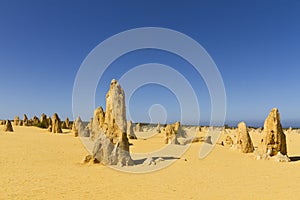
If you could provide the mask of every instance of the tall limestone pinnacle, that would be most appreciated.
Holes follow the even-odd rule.
[[[105,124],[101,125],[102,122],[98,123],[100,126],[99,132],[100,131],[99,135],[95,142],[93,151],[93,155],[94,160],[103,164],[110,165],[117,165],[124,166],[133,165],[133,162],[130,156],[129,151],[129,144],[127,134],[126,108],[125,105],[125,94],[119,83],[114,79],[111,82],[109,90],[106,96],[106,112],[101,116],[104,116],[104,123]]]
[[[57,113],[54,113],[52,117],[52,133],[63,133],[61,127],[61,122],[59,117]]]
[[[11,122],[8,120],[6,120],[6,122],[4,126],[4,132],[13,132],[13,128]]]
[[[286,137],[282,129],[281,123],[280,120],[280,116],[279,112],[277,108],[273,108],[270,113],[268,117],[266,119],[264,123],[264,129],[263,148],[264,152],[269,152],[267,153],[271,155],[269,156],[277,155],[278,151],[279,152],[284,155],[286,155],[287,154]]]
[[[248,132],[247,127],[245,122],[241,122],[238,124],[237,137],[237,145],[238,149],[240,149],[242,153],[252,153],[254,150],[253,144],[250,136]]]
[[[280,116],[279,112],[277,108],[273,108],[270,113],[266,119],[264,124],[263,137],[256,152],[256,158],[259,159],[268,159],[273,157],[276,161],[281,162],[289,162],[290,160],[288,156],[287,157],[287,152],[286,137],[283,131],[282,126],[280,120]]]
[[[124,90],[123,90],[118,82],[114,79],[111,82],[109,91],[106,95],[106,106],[105,123],[109,125],[108,129],[113,129],[117,127],[122,132],[126,132],[127,126],[126,117],[125,96]]]

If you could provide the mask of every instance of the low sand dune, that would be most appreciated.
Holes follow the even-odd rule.
[[[81,161],[88,153],[82,144],[80,138],[75,138],[72,133],[60,134],[53,134],[35,127],[14,126],[14,132],[8,133],[3,131],[3,126],[0,126],[0,199],[107,199],[241,199],[299,199],[300,191],[298,185],[300,181],[300,156],[300,135],[295,133],[287,134],[287,142],[288,154],[294,162],[284,163],[261,160],[255,160],[253,154],[243,154],[236,150],[217,145],[207,158],[202,160],[198,158],[201,143],[193,143],[188,151],[169,167],[153,172],[145,174],[133,174],[121,172],[99,164],[80,164]],[[148,139],[129,140],[134,145],[130,148],[132,152],[148,152],[161,148],[164,144],[163,135],[157,134]],[[262,135],[257,132],[249,131],[255,147],[258,143]],[[66,132],[71,130],[63,130]]]

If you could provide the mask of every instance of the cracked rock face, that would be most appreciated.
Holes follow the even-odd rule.
[[[165,135],[165,144],[179,144],[178,139],[177,141],[178,135],[178,131],[180,127],[180,123],[178,122],[174,123],[176,124],[168,124],[162,131]]]
[[[224,146],[228,147],[232,147],[234,144],[234,142],[232,138],[228,135],[227,135],[224,142],[223,143]]]
[[[90,124],[91,128],[90,126],[91,133],[90,137],[92,141],[93,141],[99,137],[100,130],[103,129],[105,121],[105,112],[104,112],[102,107],[97,107],[99,108],[95,109],[93,118],[92,119]]]
[[[95,142],[93,151],[93,155],[92,155],[96,162],[99,162],[106,165],[117,165],[124,166],[133,165],[133,162],[129,153],[129,144],[127,136],[126,108],[125,105],[125,96],[124,91],[116,80],[112,80],[110,86],[108,93],[106,95],[106,110],[104,119],[104,123],[100,127],[99,131],[99,135]]]
[[[264,132],[264,137],[262,143],[264,153],[265,152],[270,152],[270,156],[277,155],[278,152],[281,152],[282,156],[287,154],[286,137],[282,129],[282,126],[280,120],[280,116],[279,112],[277,108],[273,108],[266,120],[265,119],[263,134]]]
[[[286,137],[282,129],[282,126],[280,120],[280,116],[279,112],[277,108],[273,108],[266,119],[264,124],[263,137],[259,146],[256,153],[257,154],[257,158],[262,159],[266,159],[270,158],[274,156],[280,160],[280,162],[288,162],[289,160],[287,153]]]
[[[59,117],[57,113],[54,113],[52,117],[52,133],[62,133],[61,124],[60,118]]]
[[[241,122],[238,124],[237,137],[237,148],[240,149],[242,153],[252,153],[254,150],[253,144],[250,136],[248,132],[247,127],[245,123],[246,122]]]

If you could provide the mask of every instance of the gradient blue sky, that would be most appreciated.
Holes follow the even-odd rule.
[[[72,119],[72,96],[73,86],[77,71],[84,59],[93,48],[107,38],[122,31],[134,28],[151,26],[170,28],[181,32],[191,37],[197,41],[206,49],[217,65],[224,81],[227,97],[227,124],[236,125],[237,121],[244,120],[250,125],[261,125],[272,107],[279,107],[284,126],[300,126],[300,89],[300,1],[296,0],[242,1],[234,0],[185,1],[82,1],[56,0],[48,1],[28,0],[24,1],[6,0],[0,0],[0,119],[12,118],[16,115],[22,116],[26,112],[30,118],[35,114],[40,116],[42,112],[51,115],[56,111],[63,119],[68,116]],[[199,99],[202,123],[206,123],[210,117],[210,101],[207,89],[201,77],[195,74],[191,66],[183,60],[172,54],[156,50],[140,50],[121,57],[113,63],[101,79],[97,91],[96,104],[104,106],[104,98],[112,78],[118,79],[127,71],[134,66],[151,62],[161,63],[171,66],[187,77],[193,86]],[[143,86],[131,98],[130,104],[132,119],[136,121],[149,121],[148,110],[150,106],[157,103],[164,105],[168,113],[167,121],[171,122],[180,118],[180,111],[175,96],[166,89],[158,86]],[[188,122],[193,123],[192,113]]]

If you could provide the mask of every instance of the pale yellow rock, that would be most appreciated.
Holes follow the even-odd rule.
[[[167,124],[165,128],[164,128],[162,132],[165,134],[165,144],[179,144],[178,139],[177,141],[177,136],[180,124],[181,123],[177,122],[174,124]]]
[[[124,91],[116,80],[112,80],[110,86],[108,93],[106,95],[106,107],[105,118],[103,126],[100,130],[100,134],[94,145],[93,156],[97,162],[108,165],[117,165],[124,166],[133,165],[133,162],[129,153],[129,144],[127,134],[126,110],[125,103],[125,95]]]
[[[156,132],[159,133],[161,132],[161,128],[160,123],[158,123],[156,128]]]
[[[135,134],[133,129],[133,125],[131,120],[130,119],[127,123],[127,134],[130,140],[131,139],[137,139],[136,135]]]
[[[67,117],[65,121],[66,125],[66,126],[67,129],[71,129],[72,127],[70,123],[70,121],[68,117]]]
[[[93,119],[92,117],[90,124],[88,125],[92,127],[89,127],[91,131],[91,133],[90,137],[93,141],[98,138],[98,137],[100,133],[100,129],[104,129],[103,128],[105,121],[105,112],[104,112],[102,107],[99,107],[95,109]]]
[[[202,132],[201,127],[199,126],[197,127],[196,128],[196,135],[200,135]]]
[[[232,138],[228,135],[227,135],[225,139],[226,140],[222,142],[224,146],[228,147],[232,147],[234,143]]]
[[[287,155],[286,137],[282,129],[282,126],[280,120],[280,116],[279,112],[277,108],[273,108],[268,116],[265,121],[264,126],[263,134],[264,134],[262,141],[261,148],[261,153],[264,154],[266,153],[268,156],[272,156],[277,155],[278,151],[279,152],[283,155]]]
[[[48,128],[50,124],[48,122],[46,113],[45,115],[43,112],[40,118],[40,127],[43,128]]]
[[[38,125],[40,121],[38,117],[36,116],[34,116],[31,120],[30,124],[34,126]]]
[[[6,123],[5,123],[3,131],[6,132],[13,132],[13,128],[11,122],[8,120],[6,120]]]
[[[73,123],[72,127],[72,131],[75,137],[79,136],[82,137],[90,137],[90,132],[88,128],[87,130],[84,126],[82,121],[80,117],[78,117]]]
[[[72,131],[75,137],[78,137],[78,129],[76,125],[77,123],[75,122],[80,120],[81,121],[80,117],[78,117],[73,123],[72,127]]]
[[[60,118],[59,117],[57,113],[54,113],[52,117],[52,133],[62,133],[61,124]]]
[[[19,122],[20,120],[19,116],[15,116],[14,119],[14,124],[13,122],[14,126],[19,126]]]
[[[18,126],[23,126],[23,121],[21,120],[19,120],[19,122]]]
[[[25,126],[29,126],[29,122],[28,118],[26,114],[24,114],[23,119],[23,125]]]
[[[52,120],[50,116],[47,117],[47,122],[49,126],[52,124]]]
[[[237,148],[240,149],[242,153],[252,153],[254,150],[253,144],[245,123],[246,122],[241,122],[238,124],[237,135]]]
[[[175,122],[173,125],[175,133],[177,134],[180,128],[180,122]]]
[[[140,123],[137,123],[135,126],[135,131],[138,132],[143,132],[143,130]]]

